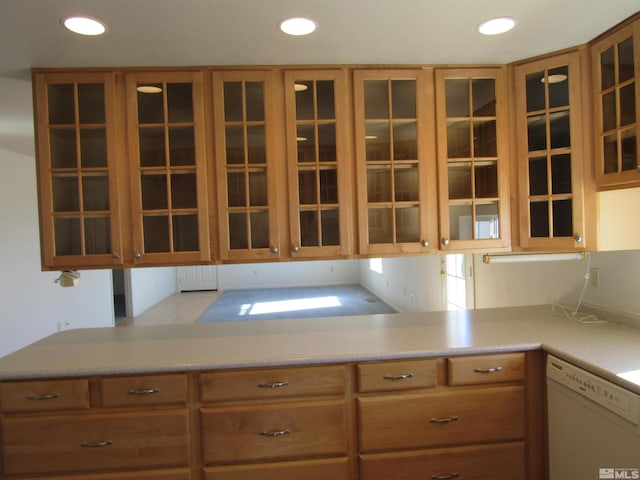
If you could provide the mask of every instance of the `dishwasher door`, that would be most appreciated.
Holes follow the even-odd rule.
[[[616,414],[609,409],[585,397],[583,393],[575,391],[549,377],[547,379],[549,459],[550,480],[597,480],[613,478],[640,479],[640,427]],[[604,383],[589,381],[587,388],[605,393],[607,381],[599,378]],[[568,377],[578,379],[579,386],[584,381],[580,374],[570,373]],[[636,401],[637,395],[629,392],[631,402]],[[591,374],[584,372],[592,378]]]

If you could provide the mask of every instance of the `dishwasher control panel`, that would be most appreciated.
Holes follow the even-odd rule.
[[[547,377],[559,383],[618,415],[635,425],[640,425],[640,395],[625,389],[611,382],[556,357],[548,355],[547,360],[546,373]]]

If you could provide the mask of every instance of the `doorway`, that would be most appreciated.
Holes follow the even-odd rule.
[[[112,286],[113,294],[114,316],[114,324],[117,324],[125,320],[129,315],[131,309],[130,304],[129,284],[127,276],[128,271],[124,269],[114,269],[112,272]]]

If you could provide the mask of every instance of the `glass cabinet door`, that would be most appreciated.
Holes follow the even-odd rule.
[[[640,121],[637,117],[640,92],[636,81],[640,66],[640,21],[597,43],[593,48],[593,82],[595,91],[596,133],[596,174],[599,187],[627,184],[640,185],[640,165],[638,151],[638,137],[640,133]]]
[[[352,187],[350,180],[350,164],[347,152],[347,140],[345,72],[340,70],[324,71],[303,70],[285,72],[285,90],[289,179],[291,254],[295,256],[318,257],[328,256],[335,257],[348,254],[350,233],[349,216],[345,209],[351,204],[349,200]]]
[[[108,73],[73,73],[65,74],[43,73],[34,75],[37,122],[37,149],[42,237],[43,268],[56,268],[112,266],[123,264],[119,213],[117,200],[115,159],[114,76]]]
[[[501,69],[481,69],[475,70],[453,69],[436,71],[436,83],[438,118],[438,152],[440,195],[441,246],[442,250],[473,248],[504,248],[510,245],[508,174],[506,148],[508,135],[504,108],[505,96],[504,73]]]
[[[277,222],[275,206],[276,190],[274,183],[272,140],[270,136],[272,125],[270,118],[272,113],[267,106],[272,94],[269,72],[215,72],[213,77],[216,159],[218,181],[219,229],[221,257],[225,260],[279,258]]]
[[[517,67],[515,71],[516,85],[519,171],[521,204],[520,209],[521,220],[520,241],[522,247],[579,249],[584,248],[584,231],[582,207],[582,136],[579,130],[581,115],[579,108],[580,96],[579,59],[576,54],[561,56]]]
[[[435,246],[436,192],[435,163],[427,160],[435,150],[433,119],[427,115],[435,110],[431,102],[433,90],[432,71],[372,71],[354,71],[356,152],[359,192],[359,213],[360,253],[415,253],[424,252]]]
[[[127,91],[129,107],[129,123],[132,193],[133,197],[134,257],[136,262],[144,264],[170,264],[209,261],[209,248],[204,139],[204,118],[202,80],[200,72],[171,73],[143,73],[127,75]]]

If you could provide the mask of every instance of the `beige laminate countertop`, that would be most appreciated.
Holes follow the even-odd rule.
[[[640,394],[640,330],[612,323],[598,324],[582,324],[553,313],[550,305],[533,306],[446,312],[407,313],[287,320],[273,320],[166,326],[80,329],[57,333],[0,359],[0,380],[11,380],[96,375],[145,373],[345,362],[462,355],[543,349]]]

